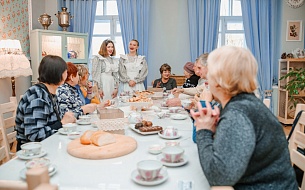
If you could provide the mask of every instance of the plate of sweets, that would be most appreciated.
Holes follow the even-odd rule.
[[[132,130],[138,133],[144,135],[157,134],[160,132],[158,131],[162,131],[164,129],[160,126],[153,126],[153,123],[151,121],[147,121],[143,120],[141,123],[131,124],[129,126]]]

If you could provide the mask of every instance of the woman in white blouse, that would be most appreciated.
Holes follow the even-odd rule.
[[[120,56],[119,65],[119,79],[120,81],[119,92],[125,92],[130,91],[128,92],[137,91],[141,91],[145,90],[144,83],[143,83],[148,73],[148,68],[147,63],[144,56],[139,55],[138,56],[137,51],[139,47],[139,43],[137,40],[133,39],[129,42],[129,54],[123,55]]]
[[[117,96],[118,90],[118,85],[119,81],[118,76],[118,64],[116,60],[111,56],[116,56],[116,52],[114,44],[111,40],[104,40],[100,48],[99,55],[94,56],[92,62],[92,79],[98,82],[99,91],[100,97],[101,97],[105,100],[108,100],[113,98]]]

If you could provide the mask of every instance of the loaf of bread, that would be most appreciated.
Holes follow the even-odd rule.
[[[115,136],[111,134],[103,131],[100,131],[93,133],[91,137],[91,140],[92,144],[96,145],[97,146],[103,146],[109,144],[115,143],[116,141]]]
[[[163,130],[164,129],[160,126],[152,126],[148,127],[142,127],[138,129],[142,132],[146,132],[159,131]]]
[[[87,130],[87,132],[86,130],[80,138],[80,140],[81,144],[86,145],[90,145],[91,143],[91,137],[94,132],[95,134],[95,131]]]
[[[103,131],[95,131],[87,130],[89,131],[85,131],[83,135],[81,136],[80,140],[81,144],[86,145],[95,144],[93,145],[99,146],[103,146],[108,144],[115,143],[116,141],[115,136],[111,134]]]

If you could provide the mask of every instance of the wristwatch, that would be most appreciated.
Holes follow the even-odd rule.
[[[293,8],[297,8],[301,7],[304,3],[305,0],[286,0],[286,2],[289,6]]]

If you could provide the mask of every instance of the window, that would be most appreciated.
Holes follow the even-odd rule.
[[[101,0],[97,2],[96,14],[92,39],[91,54],[93,55],[97,55],[99,50],[102,43],[105,39],[111,39],[115,44],[114,43],[116,50],[116,57],[119,57],[120,54],[124,54],[124,50],[119,19],[118,15],[117,4],[116,0]]]
[[[242,47],[246,47],[246,43],[243,24],[241,6],[241,0],[221,0],[220,19],[219,32],[218,43],[218,47],[226,45],[229,45]]]

